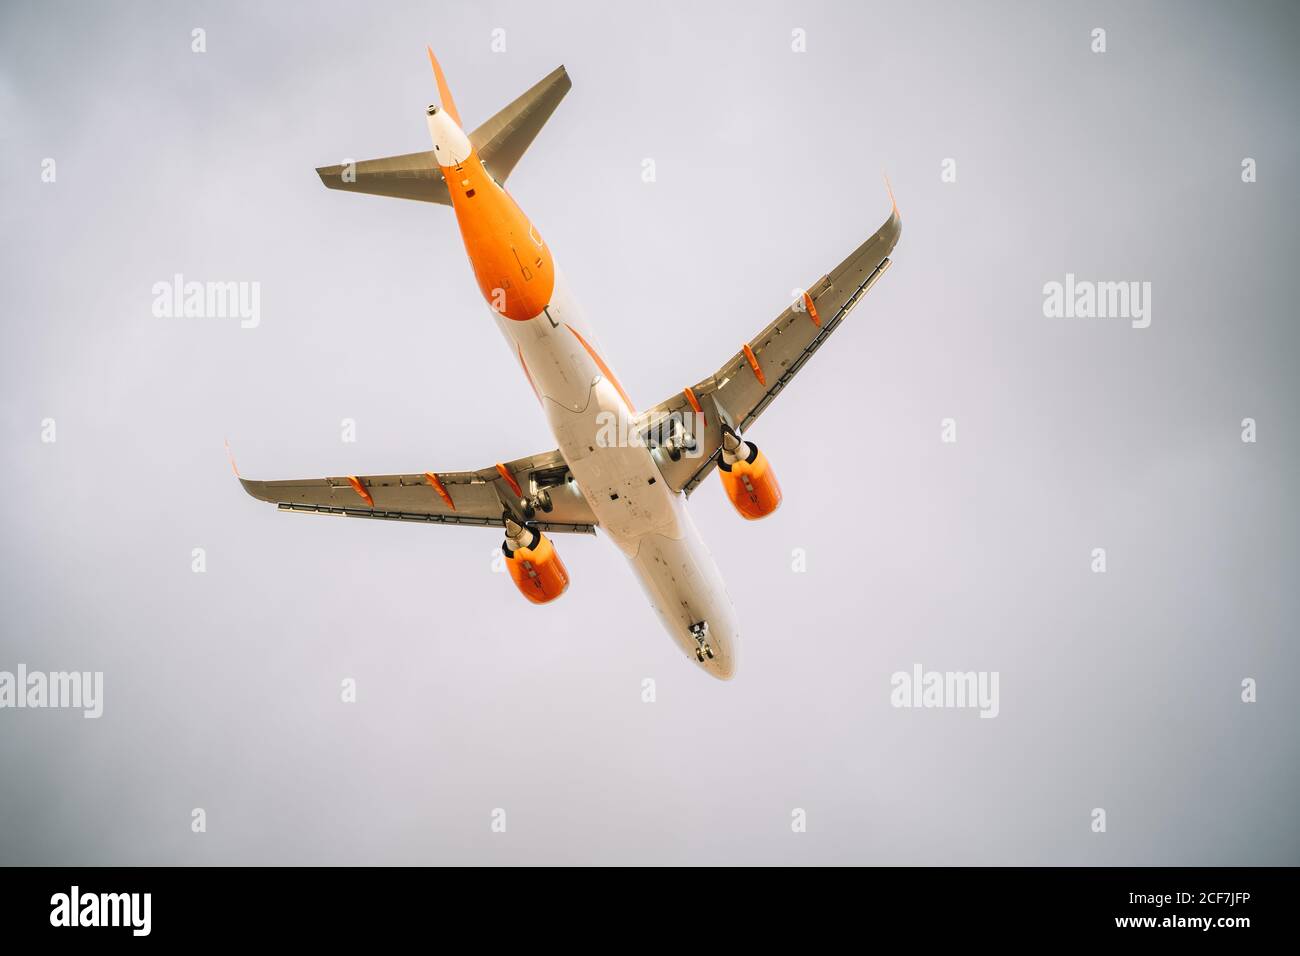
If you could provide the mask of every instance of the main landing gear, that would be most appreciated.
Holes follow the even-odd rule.
[[[689,629],[697,644],[695,655],[698,662],[702,663],[707,659],[712,660],[715,656],[711,645],[707,642],[708,634],[708,624],[704,620],[690,625]]]

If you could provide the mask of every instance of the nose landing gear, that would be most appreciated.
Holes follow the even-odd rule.
[[[707,642],[708,634],[708,625],[706,621],[700,621],[689,626],[690,633],[698,643],[694,653],[698,662],[703,663],[706,659],[713,660],[715,655],[711,645]]]

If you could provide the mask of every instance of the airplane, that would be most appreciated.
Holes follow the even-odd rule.
[[[902,228],[896,201],[883,225],[710,375],[639,413],[609,365],[547,244],[503,184],[572,85],[562,65],[467,135],[439,61],[428,49],[440,102],[425,111],[432,150],[316,169],[328,188],[452,206],[480,290],[549,423],[557,449],[471,471],[437,471],[273,481],[240,480],[247,493],[284,511],[504,529],[504,559],[517,590],[533,604],[548,604],[566,591],[571,578],[549,535],[603,531],[625,556],[667,631],[690,660],[711,677],[728,681],[736,672],[740,625],[721,576],[686,507],[687,497],[716,469],[728,499],[743,519],[761,519],[776,510],[783,498],[773,467],[746,432],[887,270]]]

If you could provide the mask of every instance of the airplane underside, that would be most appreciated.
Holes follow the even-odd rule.
[[[711,675],[726,680],[735,673],[737,646],[734,609],[720,574],[686,509],[684,496],[673,491],[664,479],[649,447],[626,440],[634,413],[617,383],[607,376],[589,350],[591,335],[561,273],[557,273],[553,298],[543,313],[523,323],[496,316],[498,326],[522,360],[572,476],[597,519],[598,526],[624,554],[652,606],[677,645]]]
[[[729,501],[743,520],[762,519],[781,505],[782,492],[766,455],[744,435],[888,269],[902,226],[896,204],[886,222],[829,272],[812,283],[712,374],[639,413],[610,368],[541,235],[502,185],[572,84],[562,65],[472,132],[465,131],[440,66],[429,51],[441,102],[425,110],[433,150],[317,168],[323,184],[334,189],[452,206],[477,284],[545,415],[558,447],[472,471],[433,471],[423,464],[411,473],[261,481],[239,478],[248,493],[285,511],[431,524],[458,524],[502,529],[506,566],[519,592],[533,604],[548,604],[566,592],[571,578],[550,535],[604,532],[628,560],[650,603],[679,648],[707,674],[723,680],[735,675],[738,647],[736,614],[720,574],[686,509],[686,499],[715,470]]]

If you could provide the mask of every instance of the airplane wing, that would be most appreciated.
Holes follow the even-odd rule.
[[[634,426],[651,447],[665,479],[672,489],[690,494],[716,466],[724,422],[743,433],[776,398],[891,264],[889,257],[901,234],[901,221],[896,205],[889,219],[875,233],[829,273],[810,285],[804,298],[795,302],[708,378],[639,415]],[[672,436],[672,417],[691,423],[703,415],[703,432],[691,435],[696,445],[673,457],[663,439]]]
[[[430,523],[504,527],[503,514],[509,512],[522,522],[526,514],[521,501],[545,492],[544,498],[551,508],[536,507],[533,525],[542,531],[594,534],[597,521],[557,450],[470,472],[428,472],[405,474],[260,481],[239,478],[246,491],[255,498],[276,504],[281,511]]]
[[[477,128],[469,137],[484,164],[498,183],[503,183],[573,84],[561,65]],[[432,150],[318,168],[317,172],[327,188],[451,205],[446,183]]]

